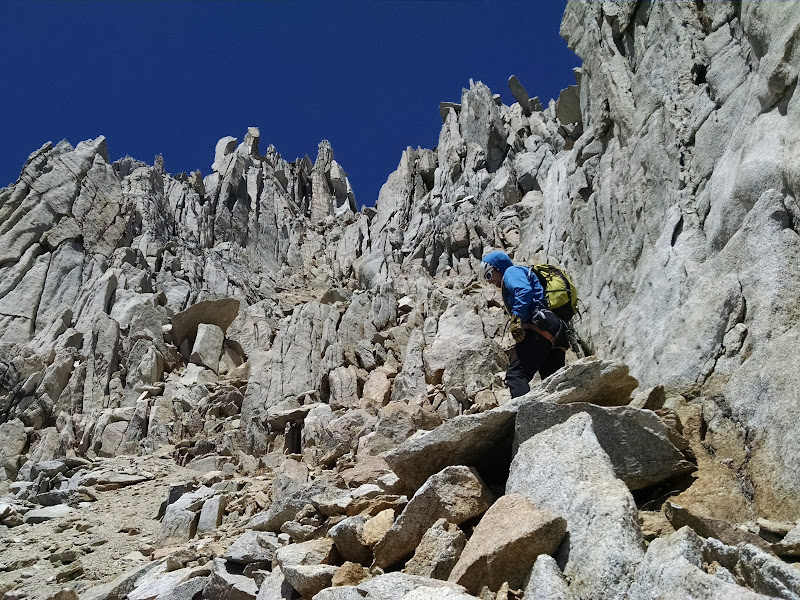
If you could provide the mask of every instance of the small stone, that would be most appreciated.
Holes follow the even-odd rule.
[[[80,561],[74,561],[58,571],[56,575],[56,581],[61,582],[73,579],[83,574],[84,572],[83,566]]]
[[[369,570],[365,568],[360,564],[347,561],[340,567],[332,578],[331,585],[335,587],[342,586],[355,586],[370,577]]]
[[[380,512],[376,515],[365,522],[362,534],[364,542],[367,546],[372,547],[376,545],[384,536],[394,523],[395,519],[395,511],[392,509],[387,509]]]
[[[35,524],[51,520],[65,517],[74,510],[70,507],[62,504],[32,510],[26,513],[23,519],[24,523]]]

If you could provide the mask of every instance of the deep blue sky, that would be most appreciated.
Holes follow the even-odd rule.
[[[163,154],[167,172],[210,171],[216,141],[227,134],[242,139],[248,125],[260,127],[262,153],[271,142],[288,161],[307,154],[314,160],[319,140],[330,139],[337,160],[349,174],[359,204],[374,204],[380,188],[407,146],[435,147],[441,123],[437,105],[443,100],[458,102],[470,78],[483,81],[508,104],[514,102],[505,82],[515,73],[532,96],[539,95],[544,102],[575,81],[571,69],[581,63],[557,34],[565,2],[477,0],[330,1],[169,1],[109,2],[0,0],[0,74],[3,82],[1,100],[0,188],[15,181],[28,154],[46,142],[65,138],[72,143],[105,134],[112,160],[128,154],[152,165],[155,154]]]

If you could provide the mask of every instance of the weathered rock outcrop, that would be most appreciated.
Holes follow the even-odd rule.
[[[372,206],[358,210],[345,172],[324,140],[315,157],[286,162],[271,145],[262,156],[258,129],[219,140],[209,174],[168,174],[160,156],[152,167],[128,157],[111,164],[104,139],[44,146],[29,157],[16,184],[0,191],[0,493],[0,524],[15,535],[0,551],[0,590],[22,597],[245,598],[509,598],[526,586],[525,597],[798,597],[796,573],[783,560],[800,556],[800,451],[795,353],[800,315],[800,232],[797,86],[800,15],[794,2],[569,2],[561,33],[584,62],[573,85],[543,107],[514,76],[508,82],[516,102],[508,107],[482,83],[471,81],[458,103],[441,103],[442,127],[436,149],[407,148]],[[500,296],[477,279],[480,258],[488,248],[503,249],[518,262],[560,263],[577,282],[583,304],[567,366],[513,402],[502,384],[511,346]],[[90,591],[90,578],[103,579],[92,531],[112,526],[131,571]],[[140,500],[164,503],[134,528],[113,521]],[[121,488],[149,491],[128,503],[105,503]],[[46,562],[26,552],[49,535]],[[101,528],[90,505],[108,507]],[[521,513],[529,527],[506,527]]]

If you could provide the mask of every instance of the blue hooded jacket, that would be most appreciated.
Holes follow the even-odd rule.
[[[499,251],[494,251],[489,253],[483,258],[483,262],[490,264],[502,274],[502,296],[507,309],[513,315],[520,317],[522,322],[530,322],[533,314],[538,309],[547,307],[544,290],[535,274],[527,267],[514,265],[508,255]]]

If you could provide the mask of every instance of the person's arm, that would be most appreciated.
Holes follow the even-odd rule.
[[[517,268],[510,268],[506,270],[503,279],[503,285],[508,295],[508,304],[512,315],[519,317],[522,322],[529,322],[535,302],[534,295],[534,291],[528,278],[526,270]],[[539,288],[541,294],[541,285]]]

